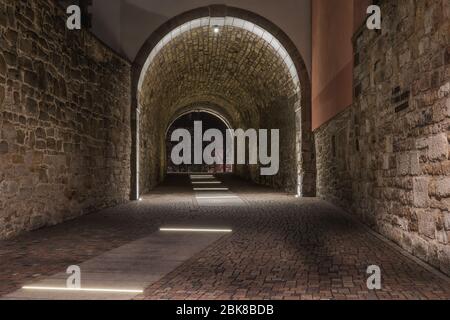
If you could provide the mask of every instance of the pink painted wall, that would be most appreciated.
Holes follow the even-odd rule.
[[[313,0],[312,5],[312,125],[314,130],[331,119],[336,115],[352,104],[353,90],[353,51],[352,38],[354,33],[363,23],[366,16],[366,9],[371,4],[371,0]]]

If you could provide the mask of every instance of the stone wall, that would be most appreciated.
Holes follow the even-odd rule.
[[[255,170],[250,178],[255,182],[291,193],[295,193],[297,188],[297,167],[298,161],[296,149],[296,135],[301,133],[296,131],[296,119],[294,111],[298,100],[297,94],[289,98],[285,97],[276,99],[270,103],[266,111],[261,114],[261,128],[270,130],[275,129],[279,129],[279,170],[277,174],[264,176],[260,175],[261,168],[266,167],[260,165],[256,166]],[[268,147],[268,152],[270,152],[271,145],[269,142]]]
[[[373,31],[364,28],[355,36],[354,104],[315,132],[318,176],[318,195],[349,210],[363,221],[416,256],[450,274],[450,162],[449,158],[450,122],[450,3],[446,0],[422,1],[403,0],[399,1],[382,1],[383,25],[381,32]]]
[[[57,223],[102,208],[124,202],[129,198],[130,156],[130,65],[114,54],[86,31],[68,31],[65,26],[65,13],[51,0],[17,1],[11,0],[0,0],[0,222],[0,238],[12,237],[23,231]]]

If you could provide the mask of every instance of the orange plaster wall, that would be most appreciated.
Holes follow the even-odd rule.
[[[352,104],[353,90],[353,51],[352,38],[354,33],[362,24],[366,16],[366,10],[372,0],[313,0],[312,5],[312,125],[313,131],[331,119]]]

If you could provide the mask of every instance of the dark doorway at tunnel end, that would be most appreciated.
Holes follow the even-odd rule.
[[[166,173],[233,173],[233,166],[225,163],[213,164],[197,164],[193,163],[187,164],[175,164],[171,155],[174,148],[178,142],[172,140],[173,133],[178,129],[183,129],[188,130],[194,137],[194,122],[201,122],[203,130],[215,129],[220,131],[225,136],[226,132],[229,128],[226,123],[216,116],[208,112],[202,111],[194,111],[182,115],[172,122],[167,131],[165,143],[166,149]],[[216,156],[223,159],[224,151],[222,147],[222,150],[216,150],[219,154]],[[192,144],[191,149],[192,153],[191,157],[193,158],[194,147]],[[204,143],[203,146],[204,148],[207,143]]]

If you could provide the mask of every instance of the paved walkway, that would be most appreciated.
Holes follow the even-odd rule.
[[[172,270],[176,268],[197,253],[222,237],[221,233],[162,232],[158,231],[147,237],[134,241],[86,261],[78,265],[80,272],[80,285],[74,288],[68,287],[67,282],[69,275],[65,272],[61,272],[37,282],[28,284],[24,288],[4,296],[3,299],[49,299],[58,300],[62,299],[69,300],[129,300],[134,298],[151,284],[159,280]]]
[[[378,239],[326,202],[315,199],[299,199],[261,187],[250,185],[229,176],[214,178],[191,178],[175,174],[140,202],[134,202],[51,227],[28,233],[13,240],[0,242],[0,295],[5,296],[27,285],[40,282],[66,270],[69,265],[82,265],[90,260],[98,261],[114,252],[126,252],[126,248],[154,236],[160,227],[220,228],[233,230],[186,256],[177,264],[167,267],[156,277],[147,280],[145,292],[133,298],[138,299],[450,299],[450,285],[447,278],[440,277]],[[374,264],[382,268],[382,290],[372,291],[366,288],[367,267]],[[132,257],[122,259],[128,266]],[[212,183],[191,183],[198,181],[217,181]],[[149,267],[149,274],[156,271]]]

